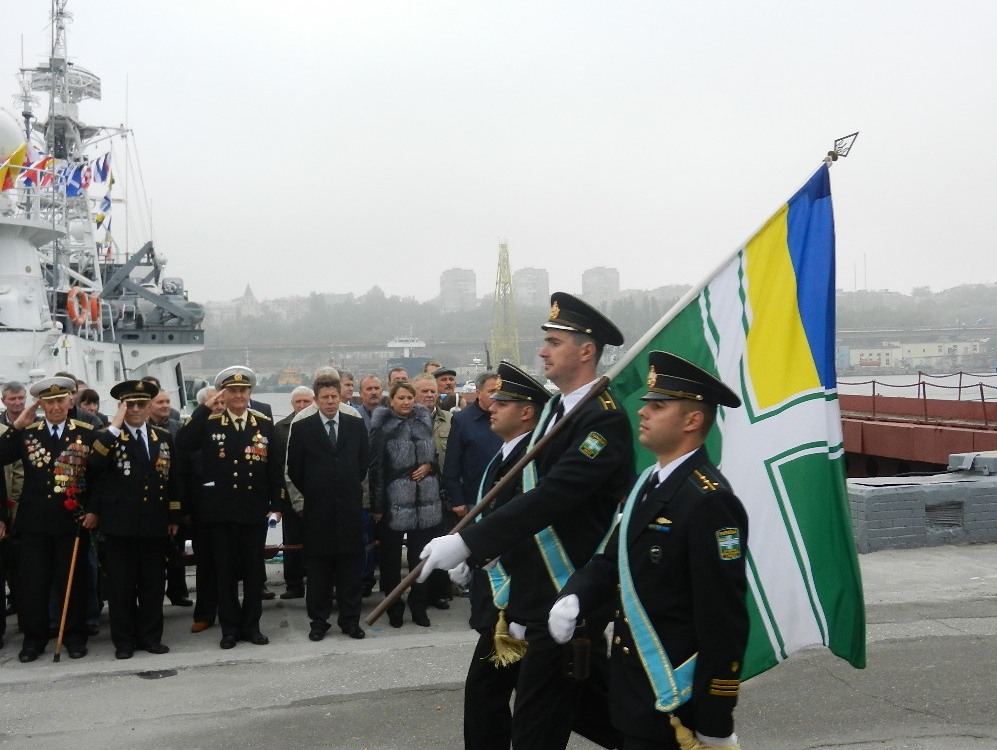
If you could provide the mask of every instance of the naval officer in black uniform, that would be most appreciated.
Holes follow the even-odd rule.
[[[496,649],[495,636],[498,614],[495,599],[497,593],[499,607],[505,608],[503,587],[505,583],[504,567],[499,565],[490,571],[478,569],[472,572],[465,563],[460,565],[461,572],[451,571],[451,577],[459,583],[470,581],[471,627],[479,632],[479,640],[474,651],[465,681],[463,730],[465,750],[508,750],[511,736],[510,700],[515,688],[519,671],[518,663],[500,664],[490,658]],[[543,408],[550,399],[550,394],[543,386],[517,367],[502,361],[498,367],[497,389],[491,397],[490,428],[503,441],[499,450],[487,465],[477,497],[478,501],[497,484],[524,455],[529,438],[539,420]],[[481,515],[486,517],[523,491],[521,475],[510,482]]]
[[[595,681],[569,678],[563,666],[564,647],[554,642],[547,630],[547,614],[568,576],[594,556],[608,533],[615,514],[633,479],[633,448],[630,422],[608,389],[579,407],[580,401],[597,383],[597,367],[605,345],[622,346],[624,338],[616,326],[598,311],[573,296],[560,292],[551,296],[551,308],[539,356],[544,360],[544,373],[562,392],[550,401],[530,441],[534,442],[560,419],[571,419],[526,471],[523,492],[484,519],[457,534],[434,538],[421,553],[426,562],[420,579],[436,568],[450,569],[466,559],[476,568],[499,557],[511,577],[509,602],[506,611],[510,632],[529,644],[520,666],[512,724],[512,744],[518,750],[554,750],[565,747]],[[591,657],[594,673],[604,668],[605,650],[599,643],[602,628],[593,623]],[[590,727],[586,735],[592,738],[600,717],[587,709]],[[608,734],[599,742],[613,743]]]
[[[178,431],[177,444],[183,450],[200,450],[202,465],[199,511],[214,557],[218,596],[218,618],[222,628],[221,649],[233,648],[241,638],[255,645],[265,645],[270,641],[260,630],[264,569],[261,562],[265,546],[268,514],[272,513],[279,520],[279,502],[284,496],[283,468],[279,458],[273,421],[260,412],[248,407],[251,390],[257,379],[249,368],[234,366],[220,372],[213,383],[219,391],[195,409],[189,421]],[[226,410],[213,415],[212,407],[223,391]],[[239,602],[238,589],[240,576],[243,580],[243,600]]]
[[[151,400],[159,394],[159,388],[151,382],[131,380],[114,385],[109,394],[119,402],[117,411],[107,429],[97,433],[89,465],[93,476],[93,509],[99,516],[99,528],[103,534],[111,636],[117,659],[131,658],[136,648],[155,654],[167,653],[169,649],[162,641],[163,627],[163,561],[167,553],[167,538],[176,534],[180,518],[179,477],[174,463],[176,455],[170,431],[148,421]]]
[[[49,641],[49,602],[53,586],[63,596],[68,578],[76,535],[81,534],[71,588],[64,638],[69,658],[77,659],[86,655],[87,572],[85,562],[90,548],[89,535],[79,529],[94,529],[97,524],[97,515],[88,511],[88,463],[95,432],[89,423],[68,417],[71,405],[70,394],[75,392],[76,384],[72,378],[54,377],[41,380],[31,386],[30,393],[36,400],[18,416],[9,430],[0,435],[0,465],[20,460],[24,468],[24,484],[14,528],[20,539],[18,599],[18,620],[23,639],[19,660],[24,663],[36,660]],[[36,422],[35,413],[40,406],[45,415]]]
[[[741,400],[725,384],[688,361],[666,352],[651,352],[646,403],[640,410],[639,441],[658,458],[634,486],[623,511],[623,519],[602,553],[572,576],[549,615],[550,632],[560,643],[569,639],[577,623],[609,601],[617,600],[611,667],[610,705],[614,724],[625,734],[624,750],[678,750],[676,731],[694,731],[691,748],[738,748],[733,722],[748,631],[745,567],[748,521],[745,509],[711,460],[703,444],[715,419],[717,407],[737,408]]]

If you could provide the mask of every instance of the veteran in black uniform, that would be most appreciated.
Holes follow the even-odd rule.
[[[512,743],[517,750],[564,748],[593,682],[567,676],[563,665],[564,647],[554,642],[547,630],[547,614],[569,574],[589,562],[606,537],[615,514],[633,479],[633,448],[630,422],[607,389],[580,407],[580,400],[597,384],[597,366],[605,345],[623,345],[623,336],[612,322],[586,303],[563,292],[554,293],[540,356],[544,361],[544,373],[562,392],[550,401],[531,439],[532,443],[562,418],[569,421],[526,472],[523,492],[479,522],[454,535],[434,538],[424,549],[423,578],[434,568],[452,568],[467,558],[475,568],[499,557],[511,577],[509,602],[506,611],[510,632],[529,644],[520,666],[512,724]],[[594,672],[604,666],[605,651],[600,644],[601,627],[593,625],[591,657]]]
[[[677,750],[676,731],[694,732],[689,748],[738,748],[733,722],[748,631],[745,566],[748,523],[746,511],[710,458],[703,444],[715,420],[717,407],[737,408],[741,400],[725,384],[688,361],[666,352],[651,352],[646,403],[640,410],[639,441],[658,458],[636,483],[624,509],[623,519],[603,552],[571,578],[550,613],[549,628],[556,641],[568,640],[577,622],[609,601],[617,600],[611,668],[611,710],[614,724],[626,735],[624,750]]]
[[[505,607],[503,586],[505,579],[504,566],[496,566],[493,571],[472,570],[462,563],[459,571],[451,571],[451,577],[461,584],[470,579],[471,627],[480,633],[465,680],[463,729],[465,750],[508,750],[511,736],[511,717],[510,702],[519,674],[518,662],[500,664],[492,658],[496,649],[495,635],[498,616],[494,596],[497,592],[499,606]],[[550,396],[543,386],[517,367],[502,361],[498,367],[498,381],[490,410],[490,428],[503,441],[499,450],[487,465],[477,498],[479,500],[497,484],[524,455],[531,435]],[[481,517],[486,517],[523,491],[521,475],[516,481],[511,481],[483,512]],[[503,613],[503,627],[507,627]]]
[[[81,534],[71,588],[64,640],[70,658],[81,658],[87,654],[87,574],[85,562],[89,549],[89,534],[79,530],[96,528],[97,516],[88,510],[88,463],[95,434],[92,425],[68,417],[75,382],[72,378],[55,377],[41,380],[30,387],[30,394],[37,400],[20,414],[9,430],[0,435],[0,465],[21,459],[24,469],[24,485],[13,530],[20,538],[18,598],[18,619],[23,638],[19,659],[22,663],[34,661],[44,651],[49,639],[49,602],[53,587],[62,595],[65,589],[77,534]],[[45,418],[35,421],[36,409],[43,409]]]
[[[94,440],[90,468],[93,479],[92,508],[99,516],[99,528],[103,534],[111,637],[117,659],[131,658],[136,648],[160,655],[170,649],[162,643],[163,625],[163,561],[167,553],[167,538],[176,534],[180,517],[179,477],[175,464],[176,452],[169,430],[147,423],[151,401],[159,392],[158,386],[150,382],[133,380],[116,384],[109,393],[119,402],[117,411],[107,429],[99,432]]]
[[[249,368],[235,366],[219,372],[214,384],[219,390],[196,409],[177,435],[177,445],[184,450],[200,450],[202,463],[199,514],[213,552],[218,593],[218,618],[222,628],[221,649],[233,648],[241,638],[255,645],[266,645],[270,640],[259,631],[265,570],[261,564],[266,538],[268,514],[273,512],[279,520],[278,504],[284,495],[283,468],[279,460],[273,421],[262,413],[248,407],[250,392],[257,379]],[[212,408],[220,393],[224,391],[226,410],[213,415]],[[243,598],[240,604],[238,592],[240,576],[243,580]]]

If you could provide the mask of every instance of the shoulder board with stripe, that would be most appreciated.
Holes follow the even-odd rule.
[[[603,390],[598,397],[599,402],[603,410],[616,410],[618,407],[612,396],[608,390]]]
[[[247,410],[256,418],[264,420],[268,422],[272,422],[272,420],[261,412],[250,408]]]
[[[708,466],[702,465],[692,471],[688,479],[703,493],[713,492],[725,487],[721,477],[713,471]]]
[[[223,415],[223,413],[216,413],[218,414],[213,414],[209,415],[208,420],[216,420],[220,419]]]
[[[148,424],[151,431],[157,432],[163,434],[168,435],[170,434],[168,429],[155,425]]]
[[[37,430],[41,430],[44,425],[44,420],[40,420],[30,424],[26,429],[30,430],[32,429]]]
[[[94,426],[87,422],[80,421],[74,418],[69,420],[72,427],[77,427],[82,428],[88,430],[93,430]]]

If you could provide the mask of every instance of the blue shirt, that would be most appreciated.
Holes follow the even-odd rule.
[[[476,503],[478,489],[487,464],[500,448],[503,441],[490,429],[490,415],[473,402],[468,407],[453,415],[443,472],[444,485],[451,508]]]

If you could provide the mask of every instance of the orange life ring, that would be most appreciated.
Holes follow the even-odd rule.
[[[100,301],[97,295],[90,296],[79,287],[72,287],[68,293],[66,304],[66,312],[71,322],[79,328],[89,322],[96,322],[100,320]]]

